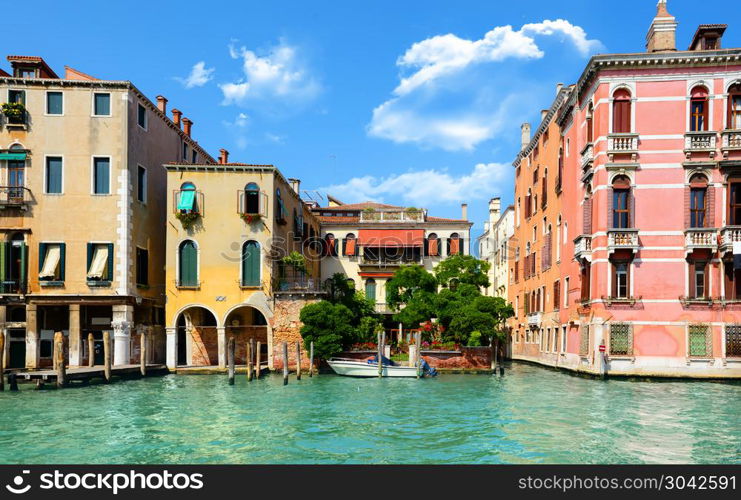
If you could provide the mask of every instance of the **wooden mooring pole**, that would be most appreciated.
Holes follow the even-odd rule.
[[[4,391],[4,385],[5,377],[4,373],[5,367],[5,355],[4,357],[5,349],[5,336],[4,332],[0,329],[0,391]]]
[[[314,343],[312,340],[310,343],[310,349],[309,370],[309,376],[310,378],[313,376],[314,350]]]
[[[140,370],[142,377],[146,376],[146,365],[147,355],[146,338],[146,334],[142,331],[140,338]]]
[[[17,374],[15,373],[10,373],[8,376],[8,380],[9,390],[13,392],[18,391],[17,378]]]
[[[288,373],[289,375],[288,366],[288,346],[287,342],[283,342],[282,346],[283,348],[283,385],[288,385]]]
[[[88,344],[88,366],[93,368],[94,364],[94,337],[92,333],[89,333],[87,338]]]
[[[300,341],[296,341],[296,378],[297,380],[301,380],[301,345]]]
[[[256,345],[256,351],[255,355],[256,359],[256,378],[259,379],[261,370],[261,343],[259,340]]]
[[[111,381],[111,338],[111,331],[103,331],[104,355],[104,372],[106,383]]]
[[[235,341],[233,336],[228,339],[227,358],[228,356],[228,385],[234,385],[235,373]]]
[[[421,332],[416,332],[416,364],[417,370],[416,375],[418,379],[420,378],[422,369],[421,364]]]
[[[377,357],[378,377],[381,378],[382,376],[382,363],[381,359],[383,346],[382,345],[382,339],[380,331],[377,335]]]
[[[66,375],[64,353],[64,337],[62,332],[56,332],[54,335],[54,346],[53,353],[56,372],[56,385],[59,389],[66,385]]]
[[[246,375],[248,381],[251,381],[253,377],[253,360],[252,358],[253,354],[253,350],[252,339],[249,339],[246,343]]]

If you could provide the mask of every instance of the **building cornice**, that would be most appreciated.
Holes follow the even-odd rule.
[[[513,164],[514,167],[518,167],[522,159],[530,154],[538,143],[542,135],[550,124],[557,111],[567,99],[572,91],[571,87],[565,87],[560,89],[550,107],[549,107],[545,117],[541,121],[535,133],[526,147],[519,152]]]

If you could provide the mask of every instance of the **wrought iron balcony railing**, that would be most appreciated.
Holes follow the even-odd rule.
[[[0,208],[26,208],[31,199],[31,192],[27,187],[11,186],[0,186]]]

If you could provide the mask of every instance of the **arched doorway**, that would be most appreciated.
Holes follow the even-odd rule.
[[[246,347],[248,342],[252,339],[256,342],[261,342],[261,358],[264,362],[268,360],[268,329],[266,317],[256,308],[248,305],[243,305],[233,309],[227,314],[225,324],[225,330],[227,342],[230,337],[234,337],[235,341],[235,364],[246,364]]]
[[[218,346],[216,317],[206,308],[198,306],[193,306],[187,308],[180,313],[176,322],[178,339],[177,365],[181,366],[185,365],[196,366],[218,366]]]

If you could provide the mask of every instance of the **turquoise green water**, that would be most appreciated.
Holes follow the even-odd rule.
[[[0,393],[0,463],[708,463],[741,463],[741,385],[702,382],[641,382],[617,380],[601,381],[581,378],[532,366],[516,364],[502,377],[445,374],[435,379],[354,379],[329,375],[291,382],[285,388],[277,375],[249,383],[240,375],[235,386],[227,386],[225,376],[169,376],[57,391],[22,390],[18,393]]]

